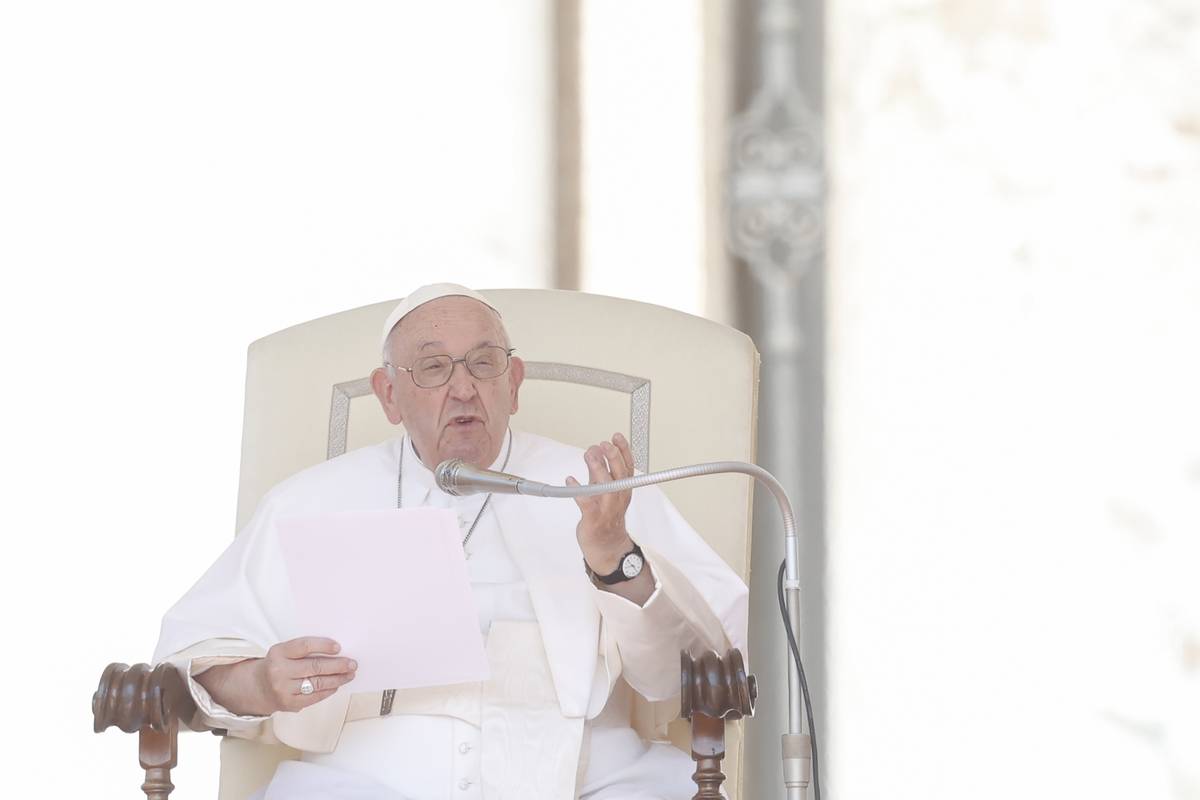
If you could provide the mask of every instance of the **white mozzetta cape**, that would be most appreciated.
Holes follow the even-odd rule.
[[[523,573],[537,618],[541,647],[530,647],[526,630],[511,642],[499,640],[511,626],[494,626],[487,645],[494,673],[490,684],[498,684],[496,669],[525,669],[524,675],[544,675],[544,694],[556,708],[559,723],[547,725],[544,710],[537,716],[548,740],[559,739],[559,746],[513,741],[491,745],[508,762],[542,763],[551,754],[556,765],[542,764],[550,782],[568,791],[576,773],[583,719],[598,715],[619,676],[650,701],[669,699],[679,692],[679,649],[702,646],[722,652],[734,646],[746,651],[748,589],[655,487],[636,490],[626,519],[630,535],[641,545],[659,586],[643,609],[595,587],[586,576],[575,533],[580,511],[572,500],[495,495],[491,507],[511,557]],[[171,661],[182,670],[211,725],[228,728],[230,735],[282,743],[311,752],[333,752],[347,720],[378,712],[378,702],[364,695],[343,691],[298,713],[278,712],[268,719],[230,716],[191,677],[214,665],[263,655],[275,643],[312,632],[298,630],[277,536],[276,519],[294,515],[395,508],[400,438],[360,449],[299,472],[269,491],[246,526],[216,562],[164,617],[154,662]],[[514,432],[508,471],[540,482],[561,483],[566,475],[587,476],[581,450],[533,434]],[[518,713],[497,686],[483,686],[484,717]],[[430,691],[426,700],[413,704],[412,713],[438,713],[438,691]],[[515,652],[529,664],[495,664],[497,654],[510,663]],[[419,486],[410,486],[406,469],[405,497],[418,497]],[[499,786],[493,797],[517,796]]]

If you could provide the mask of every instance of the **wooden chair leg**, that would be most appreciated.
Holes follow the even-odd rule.
[[[721,798],[721,787],[726,777],[721,770],[721,764],[725,754],[725,723],[723,719],[714,718],[700,712],[694,712],[692,718],[692,757],[697,763],[697,768],[692,777],[698,788],[692,800],[703,800],[707,798]]]
[[[721,787],[726,777],[721,770],[721,763],[725,755],[725,721],[752,716],[757,696],[757,685],[753,675],[747,675],[741,652],[734,648],[723,657],[711,651],[694,658],[686,651],[681,652],[681,717],[691,721],[692,755],[697,764],[693,778],[699,790],[692,800],[721,798]]]
[[[170,770],[177,765],[177,745],[178,733],[177,726],[171,725],[169,731],[158,731],[148,728],[142,729],[139,733],[139,758],[141,766],[146,772],[146,779],[141,788],[148,800],[167,800],[174,787],[170,779]]]
[[[170,772],[177,764],[178,735],[181,725],[196,730],[208,730],[196,717],[196,708],[183,678],[174,667],[163,663],[153,668],[145,664],[127,665],[115,662],[106,667],[92,701],[94,731],[99,733],[114,725],[126,733],[139,733],[139,761],[146,774],[141,789],[149,800],[167,800],[174,787],[170,779]]]

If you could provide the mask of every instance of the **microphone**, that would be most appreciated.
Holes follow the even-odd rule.
[[[795,633],[799,628],[799,605],[800,597],[798,528],[790,501],[782,485],[770,472],[755,464],[733,461],[710,462],[633,476],[604,483],[570,486],[559,486],[528,480],[511,474],[474,467],[460,459],[450,459],[439,464],[435,471],[437,486],[450,495],[461,496],[484,492],[529,495],[554,498],[570,498],[618,492],[691,477],[725,473],[743,474],[754,478],[771,492],[779,507],[783,521],[785,559],[780,568],[778,583],[780,606],[788,641],[788,733],[783,736],[785,785],[788,799],[803,797],[808,783],[807,772],[811,762],[817,800],[820,796],[817,752],[811,702]],[[806,714],[810,733],[807,737],[803,734],[802,718]],[[811,761],[804,754],[811,753]]]
[[[519,494],[535,494],[539,488],[546,489],[546,484],[540,483],[503,472],[475,467],[462,459],[456,458],[441,462],[434,471],[436,484],[442,491],[454,496],[464,496],[482,493]]]

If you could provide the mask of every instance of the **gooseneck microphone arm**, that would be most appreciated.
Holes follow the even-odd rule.
[[[779,481],[768,471],[755,464],[735,461],[717,461],[638,475],[603,483],[573,486],[558,486],[529,480],[505,473],[477,468],[459,459],[450,459],[439,464],[435,471],[436,482],[443,491],[458,496],[487,492],[558,498],[571,498],[613,493],[698,476],[728,473],[747,474],[764,485],[777,501],[783,520],[785,543],[784,588],[791,639],[798,641],[800,606],[798,568],[798,539],[795,518],[789,498]],[[783,767],[787,800],[802,800],[808,780],[807,748],[802,747],[803,699],[799,655],[789,649],[788,689],[789,697],[788,733],[783,736]]]

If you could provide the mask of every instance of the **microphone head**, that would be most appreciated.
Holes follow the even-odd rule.
[[[458,471],[465,462],[460,457],[443,461],[436,468],[434,472],[436,484],[442,491],[454,496],[460,496],[457,486],[457,479]]]
[[[441,491],[454,496],[466,496],[483,493],[518,494],[528,482],[517,476],[491,470],[481,469],[459,458],[442,461],[434,471],[435,480]]]

